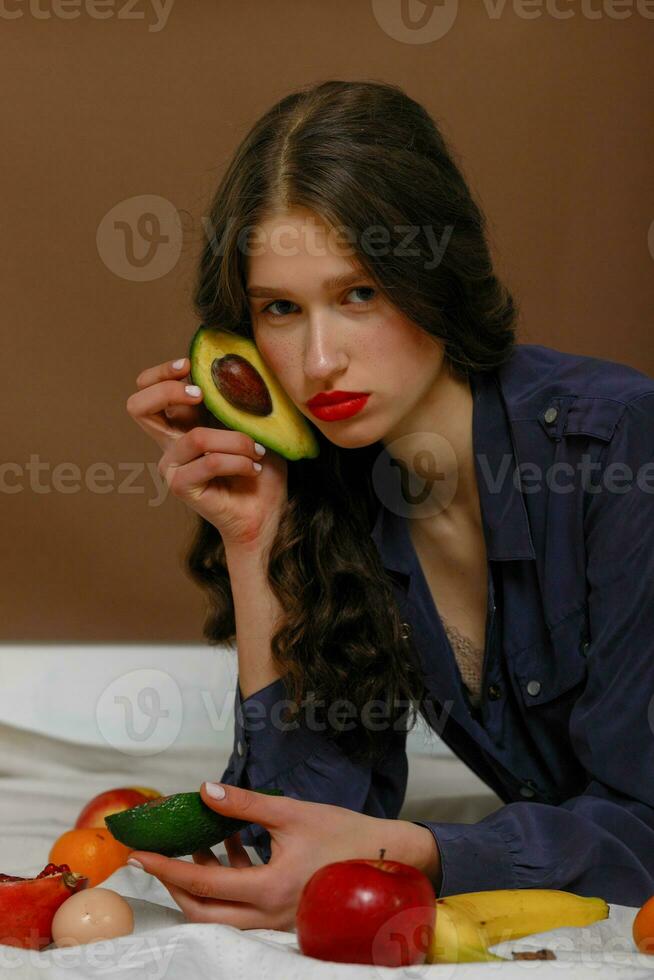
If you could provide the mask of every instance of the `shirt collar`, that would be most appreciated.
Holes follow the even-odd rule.
[[[473,397],[473,443],[480,504],[488,558],[492,560],[535,559],[536,556],[523,495],[516,485],[514,475],[518,462],[507,411],[497,373],[478,372],[471,375],[470,384]],[[380,501],[374,525],[370,534],[378,549],[383,567],[408,579],[412,573],[413,553],[407,519],[389,509]],[[382,453],[387,453],[386,448],[380,443]]]
[[[411,569],[411,547],[408,528],[406,520],[387,508],[380,499],[375,522],[370,535],[376,545],[379,552],[382,564],[386,571],[398,573],[406,581],[410,577]],[[387,453],[386,449],[382,444],[381,453]]]
[[[472,374],[470,383],[473,396],[473,442],[478,486],[488,558],[492,560],[536,559],[525,502],[515,475],[519,463],[500,379],[497,372]]]

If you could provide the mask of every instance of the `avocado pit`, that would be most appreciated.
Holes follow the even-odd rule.
[[[211,376],[219,392],[229,403],[240,410],[259,416],[266,416],[271,414],[273,406],[270,393],[262,377],[253,365],[244,357],[235,353],[230,353],[211,361]]]

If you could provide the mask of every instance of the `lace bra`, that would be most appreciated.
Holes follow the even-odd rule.
[[[471,702],[475,707],[479,707],[480,699],[481,677],[484,650],[477,647],[455,627],[442,620],[445,632],[454,654],[462,680],[468,690]]]

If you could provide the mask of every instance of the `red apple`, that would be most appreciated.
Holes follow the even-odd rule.
[[[298,944],[303,954],[322,960],[390,966],[406,966],[424,963],[433,933],[436,915],[436,896],[429,878],[417,868],[397,861],[385,860],[381,859],[352,859],[328,864],[317,870],[307,882],[301,894],[296,914]]]
[[[139,792],[148,799],[153,798],[157,798],[161,796],[160,792],[150,787],[135,786],[131,786],[126,788]]]
[[[104,821],[105,816],[143,804],[149,799],[160,795],[156,790],[140,787],[118,787],[103,792],[97,795],[88,802],[80,812],[75,824],[75,828],[98,827],[106,829]]]

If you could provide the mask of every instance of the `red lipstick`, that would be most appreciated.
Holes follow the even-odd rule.
[[[325,421],[339,420],[350,417],[360,411],[365,405],[371,393],[336,391],[330,392],[322,392],[312,398],[307,404],[314,416]]]
[[[363,392],[332,390],[319,393],[306,403],[310,408],[321,405],[350,400],[356,398],[362,397],[368,394]]]

